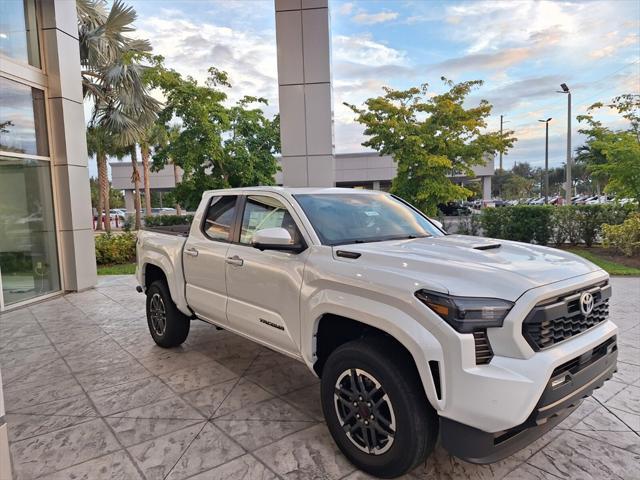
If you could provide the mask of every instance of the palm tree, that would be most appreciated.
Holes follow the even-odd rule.
[[[113,138],[106,129],[94,126],[87,127],[87,142],[88,154],[91,156],[95,155],[98,167],[98,213],[97,217],[96,230],[102,230],[103,226],[103,211],[108,215],[110,210],[109,199],[109,186],[107,168],[107,158],[113,149]],[[104,228],[107,232],[110,232],[110,222],[105,219]]]
[[[160,103],[149,94],[143,77],[146,67],[140,63],[150,57],[151,47],[148,41],[127,37],[126,33],[133,31],[132,25],[136,18],[136,13],[134,9],[125,5],[121,0],[115,0],[107,13],[105,0],[77,0],[81,65],[82,69],[81,73],[84,97],[93,103],[93,108],[90,125],[104,128],[113,135],[115,144],[124,148],[128,148],[132,158],[132,180],[140,182],[137,167],[136,145],[156,118]],[[140,200],[138,195],[136,205],[136,227],[140,226]]]
[[[151,210],[150,175],[150,159],[152,146],[166,143],[167,141],[168,132],[163,124],[156,122],[149,127],[140,142],[140,147],[143,167],[144,183],[145,208],[147,216],[151,214]]]

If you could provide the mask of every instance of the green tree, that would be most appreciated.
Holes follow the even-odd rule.
[[[503,187],[503,194],[506,199],[516,199],[531,196],[534,188],[534,180],[531,178],[526,178],[516,174],[512,173],[507,179]]]
[[[267,119],[259,106],[267,103],[265,99],[253,97],[245,97],[231,107],[226,107],[227,94],[221,89],[230,87],[227,74],[212,67],[206,85],[201,85],[189,77],[184,79],[174,71],[160,70],[153,73],[152,84],[162,89],[166,99],[165,108],[160,112],[159,121],[168,128],[177,120],[180,129],[165,145],[157,145],[153,154],[154,168],[158,169],[171,162],[183,170],[182,181],[175,187],[175,199],[189,210],[195,208],[205,190],[220,188],[273,184],[273,178],[278,168],[275,155],[280,150],[278,117]],[[259,107],[251,108],[255,103]]]
[[[596,103],[590,107],[587,115],[578,116],[578,120],[586,126],[579,131],[588,137],[586,143],[589,152],[587,167],[589,172],[598,177],[608,179],[604,191],[622,197],[628,197],[633,198],[640,203],[640,94],[626,94],[614,98],[609,104]],[[616,111],[629,122],[629,127],[625,129],[613,130],[594,118],[592,112],[604,107]]]
[[[98,168],[98,183],[99,187],[98,196],[98,202],[95,206],[99,212],[96,225],[96,230],[102,230],[103,227],[102,222],[103,218],[100,212],[104,211],[108,213],[111,207],[111,193],[107,169],[107,160],[108,156],[115,156],[121,159],[125,152],[118,146],[114,136],[106,127],[90,125],[87,129],[87,145],[88,153],[91,157],[95,154]],[[110,221],[104,221],[104,229],[110,233]]]
[[[98,209],[99,207],[99,200],[100,188],[98,179],[94,177],[89,177],[90,185],[91,203],[92,207]],[[123,208],[125,204],[124,201],[124,196],[122,190],[115,190],[111,188],[109,192],[110,196],[109,203],[110,201],[110,208]]]
[[[140,218],[139,173],[137,169],[136,145],[156,118],[160,103],[149,94],[145,77],[145,62],[151,60],[151,45],[147,40],[132,38],[126,34],[134,31],[133,24],[136,18],[136,11],[131,7],[127,6],[120,0],[115,0],[108,10],[106,0],[77,0],[78,26],[81,68],[81,76],[84,98],[91,102],[92,110],[89,125],[104,129],[111,134],[118,147],[128,148],[132,158],[132,181],[134,181],[134,203],[136,207],[136,228],[140,227]],[[109,198],[107,193],[104,198]]]
[[[397,164],[397,176],[393,181],[391,191],[408,200],[429,215],[435,215],[437,204],[468,197],[472,192],[452,182],[448,176],[455,173],[473,176],[472,167],[485,163],[487,158],[500,150],[504,152],[514,144],[513,131],[486,132],[486,120],[493,106],[485,100],[481,100],[477,106],[466,108],[465,103],[471,91],[481,86],[483,81],[470,81],[458,83],[442,78],[447,90],[441,94],[429,96],[428,84],[400,91],[384,86],[384,95],[368,99],[362,108],[345,103],[356,115],[356,120],[365,126],[364,134],[369,137],[362,145],[374,149],[382,155],[391,155]]]

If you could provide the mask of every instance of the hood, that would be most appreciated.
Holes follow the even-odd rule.
[[[459,296],[477,296],[501,298],[513,301],[530,289],[600,270],[597,266],[578,256],[558,249],[504,240],[459,235],[368,243],[335,247],[335,251],[340,249],[362,253],[356,262],[370,269],[388,270],[409,275],[423,288],[429,288]]]

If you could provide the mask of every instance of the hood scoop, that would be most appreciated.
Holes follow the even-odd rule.
[[[473,245],[472,248],[478,250],[488,250],[497,249],[501,247],[501,243],[488,243],[490,244],[485,244]]]

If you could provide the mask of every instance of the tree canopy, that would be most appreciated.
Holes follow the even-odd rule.
[[[365,126],[364,134],[369,138],[361,145],[375,149],[382,155],[392,155],[397,165],[397,175],[392,184],[392,192],[406,199],[428,214],[435,215],[437,204],[468,197],[472,192],[462,186],[454,184],[448,176],[455,174],[473,176],[472,167],[484,164],[489,157],[500,151],[504,152],[516,142],[512,131],[496,132],[487,131],[487,121],[493,105],[482,99],[478,105],[470,107],[465,105],[472,90],[481,86],[483,82],[478,80],[455,83],[443,77],[442,81],[447,89],[444,93],[432,95],[427,84],[405,90],[396,90],[383,86],[384,95],[368,99],[362,108],[345,103],[357,115],[356,120]]]
[[[628,197],[633,198],[640,202],[640,94],[626,94],[614,98],[609,104],[597,103],[590,107],[588,114],[579,116],[578,120],[585,126],[579,131],[589,137],[580,151],[589,171],[598,178],[607,178],[608,182],[604,188],[605,192],[614,194],[620,197]],[[593,113],[602,108],[607,108],[616,112],[628,122],[628,128],[615,130],[605,126],[593,117]]]
[[[182,182],[176,186],[175,198],[188,209],[193,209],[199,202],[203,191],[210,189],[273,184],[278,167],[275,155],[280,149],[279,117],[267,118],[261,108],[268,103],[264,98],[245,96],[234,105],[227,107],[227,94],[224,89],[231,88],[226,72],[211,67],[205,86],[190,77],[184,78],[175,71],[160,68],[150,71],[149,78],[152,85],[161,89],[166,98],[164,109],[160,112],[158,121],[168,129],[177,123],[179,130],[169,141],[155,146],[153,158],[155,170],[169,163],[180,166],[184,172]],[[161,57],[157,61],[161,65]]]

